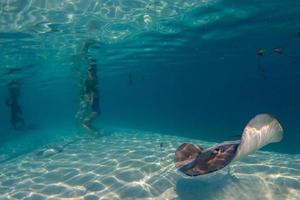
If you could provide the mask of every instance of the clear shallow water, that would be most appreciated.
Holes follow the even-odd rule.
[[[95,123],[100,130],[105,129],[125,128],[141,130],[140,135],[145,130],[177,136],[215,142],[231,140],[231,136],[240,134],[250,118],[259,113],[267,112],[277,117],[282,124],[285,131],[283,142],[270,145],[264,149],[274,153],[261,154],[264,159],[273,161],[276,166],[285,163],[287,168],[298,169],[293,160],[297,161],[300,152],[298,142],[300,128],[298,122],[300,110],[300,96],[297,92],[300,84],[300,52],[299,48],[300,38],[300,4],[296,1],[245,1],[241,2],[216,0],[150,0],[138,1],[114,0],[100,1],[88,0],[58,1],[34,0],[28,1],[6,0],[0,2],[0,97],[3,101],[0,105],[0,166],[6,165],[6,161],[14,163],[31,156],[33,151],[44,147],[50,143],[59,143],[78,134],[78,125],[74,117],[78,109],[79,99],[78,77],[75,67],[80,46],[87,39],[95,41],[89,54],[97,60],[102,113]],[[9,121],[9,111],[4,102],[8,95],[8,85],[13,79],[21,82],[20,104],[23,110],[23,116],[32,129],[25,132],[14,131]],[[288,177],[296,181],[288,182],[289,186],[273,183],[281,193],[271,187],[269,196],[262,197],[262,199],[278,198],[297,199],[298,171],[294,171]],[[168,190],[167,194],[159,193],[149,193],[147,198],[158,198],[176,193]],[[281,178],[285,172],[275,167],[274,177]],[[257,48],[263,48],[267,51],[262,58],[257,55]],[[281,55],[273,52],[274,47],[282,47],[285,52]],[[265,69],[265,79],[261,75],[260,64]],[[272,181],[272,176],[265,175],[263,181]],[[263,167],[262,172],[268,174],[269,169]],[[177,180],[168,186],[175,188]],[[2,184],[4,192],[8,192],[7,187]],[[188,199],[177,194],[175,198]],[[79,135],[86,136],[82,130]],[[83,192],[78,196],[89,194]],[[259,160],[260,152],[255,159]],[[176,173],[173,168],[169,172]],[[198,188],[192,184],[190,188]],[[154,140],[159,136],[152,136]]]
[[[106,136],[93,140],[86,138],[71,139],[72,143],[65,147],[63,151],[50,157],[43,157],[38,154],[38,150],[3,164],[0,170],[2,183],[0,187],[1,199],[61,199],[65,198],[86,199],[176,199],[215,200],[240,199],[298,199],[300,188],[300,156],[266,152],[260,152],[245,159],[231,165],[231,175],[227,174],[227,169],[208,175],[196,178],[187,177],[178,172],[173,165],[174,152],[181,143],[188,142],[200,144],[205,147],[211,146],[212,143],[199,140],[193,140],[181,137],[160,134],[152,132],[144,132],[133,130],[117,130],[115,131],[106,131]],[[62,142],[51,145],[60,145]],[[69,143],[70,138],[64,142]],[[162,142],[163,148],[159,149]]]

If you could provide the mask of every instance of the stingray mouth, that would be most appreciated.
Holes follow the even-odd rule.
[[[191,155],[185,152],[181,152],[188,148],[178,148],[175,155],[186,155],[185,159],[181,158],[180,162],[176,163],[176,158],[175,161],[175,165],[178,169],[180,171],[190,176],[195,176],[207,174],[218,170],[223,168],[229,164],[234,158],[238,149],[239,141],[235,141],[231,142],[225,142],[212,147],[207,149],[203,151],[194,151]],[[185,144],[188,145],[193,145],[191,144]]]

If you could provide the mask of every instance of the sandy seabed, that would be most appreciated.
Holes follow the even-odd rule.
[[[234,162],[231,166],[231,174],[225,169],[209,175],[194,177],[187,177],[176,170],[173,165],[174,153],[177,147],[184,142],[196,143],[206,148],[214,143],[180,137],[132,130],[120,130],[95,139],[85,138],[78,138],[71,143],[64,147],[62,151],[49,157],[45,157],[39,154],[40,150],[35,151],[1,164],[0,169],[0,199],[29,199],[33,200],[46,199],[81,199],[90,200],[99,199],[103,200],[132,199],[144,199],[221,200],[251,200],[255,199],[264,200],[300,200],[300,155],[291,155],[260,151],[241,161]]]

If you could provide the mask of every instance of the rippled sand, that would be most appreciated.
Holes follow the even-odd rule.
[[[231,167],[231,176],[226,169],[210,175],[191,178],[184,175],[175,170],[173,165],[174,151],[182,142],[192,142],[207,146],[211,143],[172,136],[133,131],[118,131],[94,140],[85,138],[77,140],[64,148],[62,152],[49,157],[43,157],[34,152],[2,164],[0,170],[0,199],[86,199],[90,200],[99,199],[113,200],[118,199],[176,199],[197,200],[258,199],[282,200],[286,199],[291,200],[300,198],[300,155],[288,155],[265,152],[259,152],[247,158],[241,162],[234,163]]]

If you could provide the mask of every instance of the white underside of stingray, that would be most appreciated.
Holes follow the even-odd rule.
[[[239,145],[236,156],[235,156],[234,160],[237,160],[242,158],[248,155],[253,153],[263,147],[271,143],[275,143],[281,141],[283,137],[283,129],[279,122],[273,117],[267,114],[261,114],[256,116],[248,123],[243,132],[240,144]]]
[[[283,130],[281,125],[275,118],[268,114],[260,114],[251,119],[245,128],[242,134],[241,140],[224,142],[216,145],[207,149],[204,149],[196,145],[190,144],[183,144],[177,149],[175,158],[174,162],[176,167],[180,171],[190,176],[196,176],[210,173],[218,170],[223,168],[228,165],[232,162],[241,159],[246,156],[253,153],[264,146],[268,144],[278,142],[282,140],[283,136]]]

